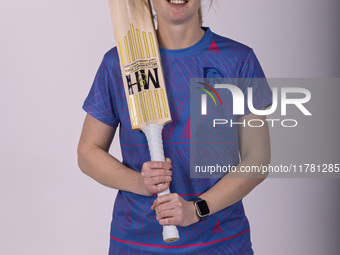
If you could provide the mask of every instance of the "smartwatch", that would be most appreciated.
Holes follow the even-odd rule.
[[[198,197],[195,198],[190,201],[193,201],[194,203],[197,215],[199,218],[199,222],[203,221],[207,219],[210,213],[210,211],[208,205],[206,201]]]

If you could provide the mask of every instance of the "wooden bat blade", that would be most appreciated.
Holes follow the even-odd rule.
[[[171,117],[161,62],[158,43],[150,9],[147,4],[140,0],[109,0],[111,15],[117,47],[124,86],[129,112],[132,129],[141,129],[150,124],[157,124],[163,126],[171,121]]]

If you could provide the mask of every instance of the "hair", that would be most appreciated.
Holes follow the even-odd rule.
[[[203,24],[203,19],[202,8],[200,7],[198,11],[199,19],[200,26],[204,25]]]
[[[203,20],[202,7],[200,7],[198,11],[199,21],[201,27],[203,24]],[[151,0],[143,0],[144,4],[151,6],[152,6],[151,4]],[[212,6],[213,0],[210,0],[210,4],[209,9]],[[154,19],[156,18],[154,15]]]

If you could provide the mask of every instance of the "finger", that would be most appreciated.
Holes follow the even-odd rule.
[[[167,210],[159,212],[156,217],[156,218],[159,222],[160,220],[174,217],[178,215],[177,210],[173,209],[171,210]]]
[[[158,197],[157,200],[158,205],[168,202],[172,201],[172,200],[176,199],[176,195],[178,194],[170,193],[168,194],[166,194]]]
[[[155,193],[157,193],[157,194],[162,192],[168,189],[170,185],[170,182],[165,182],[160,185],[156,185],[155,188],[156,189]]]
[[[146,187],[147,191],[152,194],[157,194],[164,191],[169,188],[170,184],[169,182],[165,182],[160,185],[155,185],[147,184]]]
[[[169,162],[155,161],[150,161],[145,163],[144,162],[143,167],[153,169],[170,169],[171,165]]]
[[[172,169],[171,160],[170,158],[166,158],[165,161],[166,166],[170,167],[168,168],[171,169]]]
[[[144,169],[146,170],[142,170],[142,174],[144,177],[148,177],[165,176],[172,176],[172,171],[167,169]]]
[[[154,204],[151,206],[151,210],[155,210],[157,205],[156,200],[152,203]]]
[[[170,176],[156,176],[158,177],[147,178],[145,179],[145,183],[149,185],[157,185],[172,181],[172,177]]]
[[[170,165],[170,170],[172,168],[171,161],[171,159],[167,158],[165,159],[165,163],[171,164]]]
[[[182,219],[178,216],[173,217],[161,219],[159,220],[159,224],[164,226],[165,225],[178,225],[179,227],[181,220]]]
[[[158,214],[164,211],[173,210],[175,209],[178,210],[181,208],[181,204],[177,203],[172,200],[172,201],[160,204],[157,204],[156,209],[156,214]]]

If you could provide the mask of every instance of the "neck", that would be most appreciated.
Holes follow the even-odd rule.
[[[202,30],[198,24],[191,25],[189,24],[173,24],[159,23],[157,32],[159,43],[162,48],[170,49],[171,50],[188,48],[196,43],[202,38],[204,34],[204,30]]]

